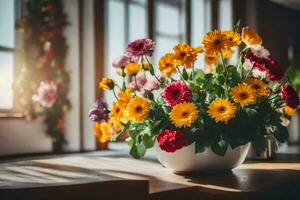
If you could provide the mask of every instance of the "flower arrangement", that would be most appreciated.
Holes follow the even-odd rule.
[[[18,102],[18,106],[25,115],[27,119],[31,120],[39,116],[43,116],[47,128],[46,133],[52,139],[54,143],[55,150],[60,151],[62,144],[66,142],[64,134],[64,115],[70,108],[70,102],[66,94],[68,93],[70,76],[65,67],[65,60],[67,53],[67,48],[66,40],[63,34],[63,30],[67,25],[66,15],[63,11],[63,6],[61,1],[53,0],[28,0],[25,5],[26,13],[16,24],[19,31],[24,34],[24,59],[26,64],[17,72],[18,76],[14,83],[15,94],[19,97]]]
[[[116,101],[112,103],[111,111],[105,105],[98,116],[89,115],[95,123],[94,132],[99,141],[115,140],[121,133],[126,132],[128,136],[127,141],[131,147],[130,154],[135,158],[142,157],[148,148],[152,147],[157,139],[160,148],[167,152],[174,152],[190,144],[195,143],[195,153],[201,153],[208,147],[217,155],[223,156],[229,146],[233,149],[250,142],[258,154],[266,147],[267,136],[272,135],[280,142],[284,142],[289,136],[284,121],[292,115],[299,104],[299,98],[295,90],[289,85],[284,82],[285,69],[271,57],[269,51],[262,46],[262,40],[260,36],[248,27],[244,27],[240,35],[238,26],[234,29],[226,31],[215,30],[208,33],[203,37],[202,45],[194,48],[187,44],[178,44],[173,48],[173,52],[167,53],[159,59],[158,68],[162,75],[158,75],[150,60],[154,50],[155,43],[149,39],[140,39],[129,44],[124,55],[114,61],[113,65],[124,79],[121,85],[117,84],[113,79],[103,77],[98,86],[104,90],[110,90],[114,93]],[[209,72],[205,72],[195,66],[195,61],[202,52]],[[228,64],[227,59],[233,56],[234,52],[238,53],[239,57],[235,65]],[[133,80],[128,84],[125,79]]]

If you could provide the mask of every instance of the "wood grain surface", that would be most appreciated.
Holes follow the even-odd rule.
[[[272,161],[249,161],[238,168],[229,173],[215,174],[192,174],[194,175],[175,174],[160,165],[152,154],[141,160],[136,160],[128,157],[127,152],[115,151],[108,151],[95,153],[69,155],[53,157],[43,157],[5,163],[0,164],[0,199],[73,199],[71,200],[87,199],[187,199],[300,199],[300,155],[278,155],[277,159]]]

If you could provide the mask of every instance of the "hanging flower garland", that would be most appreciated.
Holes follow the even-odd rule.
[[[17,28],[24,33],[24,53],[25,65],[20,71],[15,83],[14,87],[16,94],[19,98],[18,102],[28,119],[33,119],[39,116],[44,116],[44,121],[47,126],[46,132],[55,143],[60,145],[66,142],[64,135],[64,115],[70,108],[70,103],[67,97],[69,89],[69,82],[70,78],[69,74],[65,68],[65,60],[68,48],[65,38],[63,34],[63,30],[67,25],[66,15],[64,14],[61,0],[28,0],[26,3],[26,14],[21,20],[17,22]]]

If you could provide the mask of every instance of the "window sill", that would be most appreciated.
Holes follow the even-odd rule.
[[[24,119],[24,114],[22,113],[15,112],[17,113],[12,112],[14,113],[0,113],[0,120],[3,119]]]

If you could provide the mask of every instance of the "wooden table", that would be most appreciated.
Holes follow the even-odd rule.
[[[150,152],[145,159],[137,160],[128,157],[126,150],[116,148],[116,149],[109,151],[58,156],[53,156],[33,158],[20,161],[8,162],[0,164],[0,200],[25,199],[52,199],[56,200],[65,199],[79,200],[114,199],[169,199],[173,200],[178,199],[270,199],[300,199],[300,156],[295,154],[279,154],[276,160],[259,162],[249,161],[244,164],[240,167],[227,174],[208,175],[206,174],[190,176],[173,174],[170,170],[164,168],[156,161],[154,153]]]

